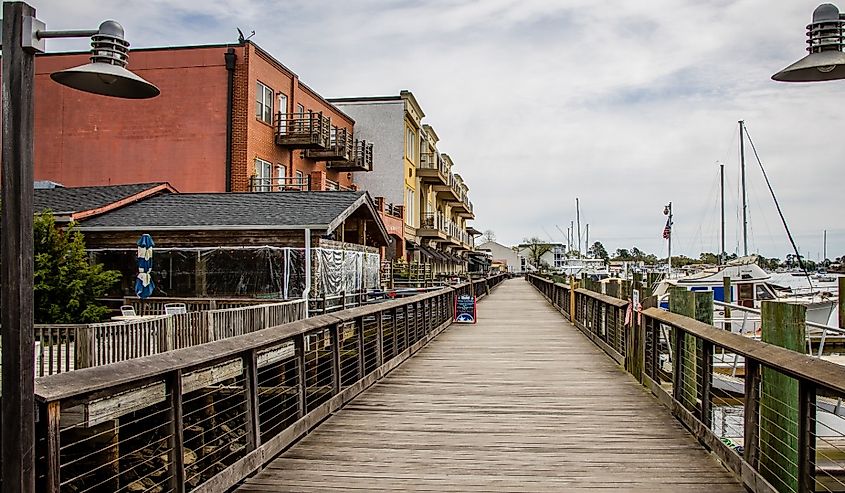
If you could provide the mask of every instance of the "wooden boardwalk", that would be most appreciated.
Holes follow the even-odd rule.
[[[516,278],[501,285],[479,305],[479,323],[474,326],[454,326],[279,457],[238,489],[241,493],[297,491],[485,491],[540,492],[612,490],[660,492],[744,492],[742,487],[651,395],[551,307],[527,282]]]

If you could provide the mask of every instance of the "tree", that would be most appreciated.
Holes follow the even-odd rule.
[[[642,260],[645,256],[644,252],[642,251],[638,248],[634,246],[631,250],[630,253],[634,260]]]
[[[629,249],[620,248],[616,250],[615,260],[620,260],[624,260],[622,261],[632,260],[632,258],[631,253],[627,250]]]
[[[489,229],[488,229],[483,232],[483,234],[481,238],[483,242],[492,242],[496,241],[496,236],[493,230]]]
[[[120,278],[119,271],[106,271],[101,264],[90,264],[86,253],[83,236],[75,227],[73,223],[65,230],[57,228],[52,214],[47,212],[34,217],[34,227],[35,268],[34,275],[34,317],[36,323],[87,323],[101,321],[109,312],[108,308],[97,304],[96,299],[103,296]]]
[[[601,242],[597,241],[588,249],[588,255],[596,258],[600,258],[606,260],[610,257],[609,256],[605,248]]]
[[[542,256],[552,250],[552,246],[548,243],[541,240],[537,237],[533,237],[523,240],[528,251],[528,260],[532,265],[541,270],[548,266],[542,260]]]

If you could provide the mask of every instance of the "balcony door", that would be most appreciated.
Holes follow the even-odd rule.
[[[279,120],[279,134],[282,135],[286,134],[287,115],[288,111],[287,100],[287,96],[284,94],[278,94],[278,111],[280,112],[281,116]]]

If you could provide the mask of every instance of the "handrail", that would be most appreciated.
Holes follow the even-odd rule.
[[[54,493],[69,485],[93,491],[116,491],[135,481],[139,486],[166,485],[169,491],[225,492],[425,345],[449,325],[454,317],[453,296],[473,292],[482,297],[507,276],[497,275],[418,295],[319,316],[205,344],[93,368],[36,379],[35,394],[37,409],[36,436],[51,438],[34,442],[39,459],[37,466],[38,490]],[[86,461],[76,460],[83,453]]]
[[[795,351],[730,332],[683,315],[649,307],[638,313],[627,312],[626,329],[620,334],[618,330],[619,317],[629,300],[618,300],[580,288],[557,283],[530,274],[525,277],[557,308],[571,319],[573,324],[605,351],[646,387],[711,451],[753,492],[795,491],[801,493],[828,489],[822,482],[829,481],[838,488],[844,483],[839,478],[845,475],[845,463],[838,454],[839,444],[845,441],[845,411],[841,408],[845,395],[845,367]],[[679,309],[701,311],[701,318],[710,319],[712,293],[690,293],[683,290]],[[781,322],[801,326],[801,320],[784,317]],[[781,330],[789,338],[790,326]],[[736,414],[740,420],[729,421]]]

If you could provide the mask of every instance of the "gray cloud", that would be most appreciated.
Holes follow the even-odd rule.
[[[726,164],[728,179],[728,250],[739,249],[736,206],[738,175],[736,120],[745,118],[800,247],[814,258],[821,250],[821,230],[828,229],[829,256],[845,255],[845,228],[839,215],[845,200],[833,187],[842,181],[843,125],[839,108],[845,82],[789,86],[771,82],[770,75],[803,55],[804,29],[817,2],[766,2],[762,0],[658,0],[647,2],[565,0],[299,1],[210,0],[194,3],[157,0],[112,2],[47,0],[34,3],[51,28],[80,28],[114,17],[123,23],[134,46],[211,43],[236,40],[235,26],[256,31],[254,40],[300,74],[307,83],[326,96],[393,94],[404,88],[413,90],[442,140],[441,149],[450,154],[469,185],[479,229],[494,229],[501,242],[514,243],[528,236],[551,234],[557,241],[573,216],[576,195],[582,200],[582,222],[591,224],[591,239],[602,241],[608,249],[635,246],[664,255],[662,205],[671,200],[676,208],[675,251],[687,254],[718,250],[717,160]],[[748,153],[752,248],[766,255],[783,257],[790,249],[752,154]],[[51,49],[81,48],[85,43],[50,42]]]

